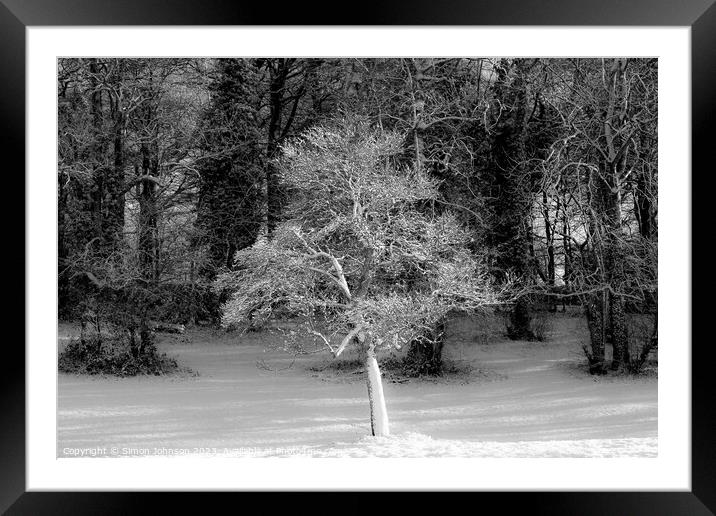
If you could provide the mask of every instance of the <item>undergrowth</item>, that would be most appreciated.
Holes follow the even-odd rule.
[[[444,360],[440,375],[427,375],[417,373],[410,362],[395,356],[389,356],[380,360],[380,370],[385,381],[396,383],[404,383],[412,380],[425,381],[434,381],[465,380],[474,372],[472,366],[466,363]],[[347,380],[354,379],[362,379],[366,374],[364,361],[357,357],[343,360],[332,360],[327,363],[320,363],[309,366],[308,370],[317,373],[328,373],[334,377],[342,378]]]
[[[190,369],[179,365],[176,360],[163,353],[159,353],[153,344],[145,345],[140,353],[133,353],[126,339],[119,337],[93,337],[84,341],[80,339],[72,339],[58,356],[58,368],[60,372],[76,374],[94,374],[110,375],[122,377],[142,375],[152,375],[157,376],[178,373],[193,373]]]

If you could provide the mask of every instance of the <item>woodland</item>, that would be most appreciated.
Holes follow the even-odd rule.
[[[587,332],[581,350],[585,376],[638,376],[655,358],[658,340],[657,59],[625,58],[383,58],[379,59],[237,58],[59,58],[57,74],[58,137],[58,318],[79,325],[79,334],[60,352],[59,371],[84,374],[165,375],[183,366],[156,348],[157,335],[209,328],[235,335],[260,336],[270,328],[282,328],[278,348],[292,355],[355,353],[365,371],[373,435],[389,435],[381,369],[388,352],[400,351],[400,362],[389,364],[406,377],[439,377],[450,373],[444,358],[446,329],[456,317],[498,316],[506,339],[537,344],[550,340],[547,321],[565,311],[584,319]]]

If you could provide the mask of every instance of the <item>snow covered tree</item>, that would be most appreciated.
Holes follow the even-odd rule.
[[[357,349],[365,360],[372,432],[376,437],[390,434],[377,353],[392,347],[399,349],[417,338],[423,338],[452,310],[474,310],[496,302],[498,296],[482,266],[469,249],[470,238],[451,213],[434,214],[429,206],[438,195],[437,183],[419,169],[397,165],[405,135],[373,129],[366,121],[344,120],[310,130],[282,146],[279,168],[291,201],[282,222],[270,237],[236,253],[235,269],[217,277],[216,288],[232,292],[223,308],[222,324],[226,327],[252,324],[287,315],[301,321],[300,331],[290,332],[285,344],[296,352],[313,351],[322,346],[336,357],[349,347]]]

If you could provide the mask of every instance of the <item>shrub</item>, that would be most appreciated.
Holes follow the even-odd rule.
[[[628,367],[629,372],[636,374],[641,373],[648,361],[650,355],[652,351],[657,349],[658,344],[657,331],[657,323],[656,316],[642,315],[632,316],[628,328],[628,340],[630,359]]]
[[[543,342],[547,340],[550,332],[552,329],[552,322],[551,318],[547,315],[543,313],[538,313],[533,317],[531,325],[531,330],[533,334],[535,341]]]
[[[174,359],[158,352],[154,344],[145,345],[139,353],[133,351],[128,338],[121,336],[106,336],[94,335],[90,337],[71,340],[60,354],[58,361],[58,368],[60,372],[79,374],[105,374],[123,377],[141,375],[163,375],[178,372],[189,372],[188,368],[181,368]]]
[[[153,318],[160,321],[177,324],[184,324],[202,322],[214,323],[219,321],[221,300],[219,295],[212,290],[210,285],[196,284],[167,283],[158,286],[156,290],[156,296],[158,300],[152,314]]]

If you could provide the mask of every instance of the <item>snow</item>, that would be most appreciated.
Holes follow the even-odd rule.
[[[655,377],[594,378],[582,370],[581,343],[585,331],[582,319],[559,314],[548,343],[511,342],[493,338],[475,338],[474,329],[456,324],[446,346],[446,356],[457,363],[472,365],[473,372],[435,381],[392,382],[385,374],[384,387],[392,436],[371,438],[366,385],[360,374],[319,371],[331,361],[318,355],[295,358],[277,351],[266,351],[265,344],[273,338],[267,334],[227,335],[216,332],[190,330],[185,337],[165,336],[158,347],[198,373],[199,376],[112,378],[59,374],[58,409],[58,457],[80,456],[80,451],[101,448],[107,456],[187,455],[245,457],[657,457],[657,382]],[[258,368],[257,361],[266,361],[275,371]],[[61,337],[72,331],[63,328]]]

